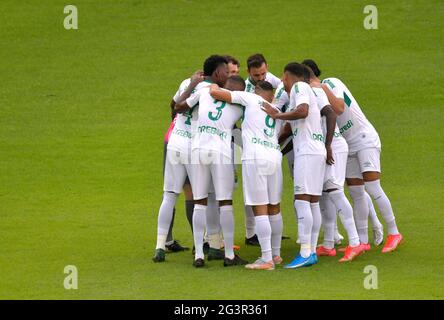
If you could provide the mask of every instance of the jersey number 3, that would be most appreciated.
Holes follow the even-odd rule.
[[[217,100],[214,100],[213,103],[216,104],[219,102],[221,102],[221,104],[220,106],[216,108],[217,112],[214,116],[214,113],[210,111],[208,114],[209,119],[213,121],[215,121],[219,120],[222,115],[222,111],[226,104],[226,102],[222,102]]]

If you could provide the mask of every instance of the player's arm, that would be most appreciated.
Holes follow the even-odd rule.
[[[269,103],[265,102],[264,103],[262,107],[262,108],[270,117],[274,119],[285,120],[294,120],[303,119],[307,117],[308,115],[309,107],[307,103],[303,103],[297,106],[294,110],[287,112],[283,113],[276,109],[272,107]]]
[[[176,103],[173,98],[170,103],[170,105],[172,120],[173,120],[176,115],[177,112],[175,110],[175,105]]]
[[[286,139],[292,135],[292,132],[290,123],[286,122],[288,123],[285,123],[280,132],[280,134],[278,138],[278,142],[281,146]]]
[[[191,95],[193,91],[198,84],[203,81],[203,75],[202,71],[196,71],[191,78],[190,83],[188,87],[181,95],[175,103],[174,108],[174,110],[178,113],[183,113],[189,110],[191,108],[190,107],[187,103],[186,99],[188,99]]]
[[[336,125],[336,120],[337,116],[335,112],[331,107],[330,105],[327,105],[323,107],[321,111],[321,115],[326,117],[326,124],[327,130],[325,140],[325,145],[327,153],[327,164],[331,165],[334,164],[333,154],[331,146]]]
[[[341,115],[344,112],[345,108],[344,100],[335,96],[333,92],[330,90],[326,84],[321,84],[321,87],[327,96],[332,108],[337,115]]]
[[[209,91],[210,95],[216,100],[232,103],[232,99],[231,92],[227,90],[223,90],[216,84],[212,84]]]

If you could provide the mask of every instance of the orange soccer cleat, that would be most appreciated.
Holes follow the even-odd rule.
[[[318,247],[316,251],[317,256],[336,256],[336,252],[335,248],[331,249],[329,249],[321,245],[321,246]]]
[[[344,256],[338,261],[341,262],[346,262],[351,261],[355,258],[361,254],[366,251],[367,246],[370,246],[367,244],[360,244],[357,246],[353,247],[349,246],[346,248]]]
[[[393,235],[388,235],[386,243],[383,248],[382,251],[384,253],[391,252],[395,250],[401,242],[402,242],[403,238],[401,234],[397,234]]]
[[[280,256],[276,255],[273,256],[273,261],[275,265],[280,265],[283,261],[283,260]]]

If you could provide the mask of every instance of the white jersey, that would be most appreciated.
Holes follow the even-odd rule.
[[[240,107],[222,101],[218,101],[211,97],[208,85],[207,87],[197,90],[196,93],[187,99],[188,106],[195,107],[198,103],[198,115],[192,135],[192,150],[197,149],[216,151],[230,159],[232,158],[231,144],[232,136],[232,131],[235,123],[242,117],[243,111]]]
[[[264,112],[261,108],[265,100],[261,96],[249,92],[235,91],[231,93],[232,103],[238,104],[245,107],[244,116],[242,123],[242,139],[243,143],[242,160],[266,160],[280,164],[282,160],[282,155],[278,141],[278,136],[280,129],[280,121],[273,119]]]
[[[339,153],[343,152],[348,153],[348,146],[346,140],[342,136],[339,131],[338,125],[336,123],[333,138],[331,147],[334,153]],[[325,106],[330,105],[328,98],[322,88],[312,88],[315,94],[317,101],[319,109],[322,110]],[[327,129],[326,117],[321,116],[323,134],[326,139]]]
[[[269,82],[273,87],[275,89],[278,87],[281,82],[281,80],[270,72],[267,72],[265,79],[265,81]],[[246,81],[245,79],[245,84],[246,86],[245,91],[254,93],[255,89],[255,85],[250,79],[250,77],[248,77]]]
[[[289,97],[286,91],[285,90],[283,83],[281,82],[276,89],[273,103],[277,108],[283,112],[285,112],[288,107],[289,103]]]
[[[175,124],[168,142],[167,149],[175,151],[179,151],[183,153],[188,154],[191,150],[191,140],[192,134],[191,129],[193,121],[196,121],[197,115],[197,108],[192,108],[184,113],[177,114],[175,120]],[[182,82],[173,98],[174,101],[177,102],[182,93],[187,89],[190,83],[191,79],[187,79]],[[208,82],[200,82],[193,91],[192,95],[198,90],[202,88],[207,87],[210,85]]]
[[[322,132],[320,112],[314,92],[308,84],[304,82],[297,82],[292,88],[290,94],[290,100],[288,112],[296,109],[296,107],[302,104],[308,104],[308,116],[303,119],[293,120],[289,121],[291,125],[293,133],[293,145],[295,156],[306,155],[326,155],[325,142],[324,136]]]
[[[344,100],[345,106],[344,112],[336,118],[341,133],[347,141],[350,153],[354,153],[367,148],[376,148],[380,149],[381,147],[379,136],[372,124],[367,119],[349,90],[342,81],[336,78],[327,78],[321,82],[327,84],[335,96]]]

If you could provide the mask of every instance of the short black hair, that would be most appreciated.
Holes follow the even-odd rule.
[[[310,68],[313,72],[316,77],[319,77],[321,75],[321,71],[318,67],[315,61],[311,59],[307,59],[303,61],[302,64]]]
[[[227,62],[238,66],[239,68],[240,66],[240,62],[234,57],[230,55],[225,55],[224,57],[227,61]]]
[[[247,58],[247,66],[248,70],[251,68],[258,68],[262,66],[262,64],[267,63],[265,58],[262,54],[259,53],[255,54],[254,54]]]
[[[231,76],[227,79],[227,83],[229,81],[231,81],[240,85],[241,85],[242,89],[242,91],[245,90],[245,81],[241,76],[237,75],[233,75]]]
[[[223,64],[228,64],[227,59],[220,55],[212,55],[206,59],[203,66],[204,72],[204,76],[211,76],[218,67]]]
[[[259,81],[256,83],[256,87],[260,88],[261,90],[268,91],[273,91],[274,89],[271,83],[267,81]]]
[[[284,69],[284,72],[288,72],[294,75],[299,77],[303,77],[306,81],[308,81],[310,77],[310,74],[308,68],[305,66],[296,62],[291,62],[286,65]]]

